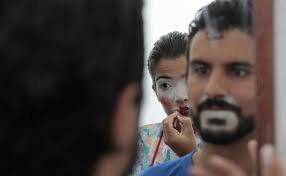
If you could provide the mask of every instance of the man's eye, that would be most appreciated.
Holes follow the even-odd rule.
[[[209,73],[209,71],[208,67],[204,66],[197,66],[199,67],[195,67],[192,69],[194,73],[201,75],[205,75]]]
[[[170,84],[166,83],[162,83],[160,86],[160,88],[164,90],[168,90],[171,86]]]
[[[250,73],[249,70],[241,68],[236,68],[232,70],[232,74],[236,77],[242,77],[246,76]]]

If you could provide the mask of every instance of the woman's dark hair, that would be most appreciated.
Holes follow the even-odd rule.
[[[154,83],[154,73],[157,65],[162,58],[167,59],[174,59],[182,55],[185,55],[187,42],[187,35],[188,34],[175,31],[160,37],[160,39],[155,42],[154,46],[151,51],[148,60],[148,69]]]

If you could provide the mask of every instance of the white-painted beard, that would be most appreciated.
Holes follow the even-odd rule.
[[[191,110],[191,115],[200,135],[204,141],[215,144],[229,144],[238,140],[250,133],[254,130],[254,116],[250,116],[244,117],[241,112],[241,108],[232,100],[230,102],[230,98],[212,99],[203,97],[203,99],[197,108],[197,115]],[[213,105],[219,108],[217,109],[212,109]]]
[[[201,126],[202,130],[207,131],[209,131],[216,134],[225,133],[231,133],[235,132],[239,124],[239,122],[238,118],[234,112],[230,111],[219,111],[209,110],[206,110],[202,111],[200,116]]]

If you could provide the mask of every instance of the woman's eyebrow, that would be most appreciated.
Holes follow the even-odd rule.
[[[172,77],[164,75],[160,76],[158,76],[155,81],[158,81],[160,79],[172,79]]]

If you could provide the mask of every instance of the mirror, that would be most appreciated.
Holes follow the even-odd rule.
[[[254,30],[257,34],[256,42],[257,46],[256,51],[257,62],[256,93],[257,96],[256,103],[257,110],[256,119],[258,119],[257,128],[257,138],[260,145],[267,143],[272,143],[276,142],[279,155],[286,161],[285,144],[282,140],[286,138],[286,131],[282,124],[286,124],[285,118],[281,118],[281,114],[286,114],[284,106],[286,97],[283,91],[286,87],[285,81],[285,75],[282,70],[285,65],[285,50],[282,49],[286,41],[282,36],[285,29],[285,23],[281,22],[280,18],[286,10],[286,5],[283,0],[271,1],[260,1],[256,0],[255,5]],[[185,2],[178,4],[169,1],[165,2],[161,2],[157,1],[152,3],[147,0],[144,13],[145,21],[145,37],[146,49],[145,56],[147,59],[154,42],[161,36],[173,31],[187,32],[187,26],[193,18],[196,11],[202,6],[207,4],[212,1],[207,1],[200,3],[193,13],[189,8],[194,6],[194,2]],[[146,97],[143,106],[143,110],[141,114],[141,125],[153,123],[160,123],[166,115],[158,101],[152,88],[152,83],[151,78],[146,67],[145,74],[145,82],[144,89]],[[174,10],[178,6],[178,13]],[[172,26],[172,24],[181,24],[177,26]],[[265,11],[265,7],[268,7],[268,11]],[[178,20],[178,23],[171,22]],[[171,8],[168,8],[169,4]],[[274,130],[275,123],[275,132]]]

